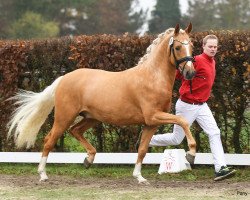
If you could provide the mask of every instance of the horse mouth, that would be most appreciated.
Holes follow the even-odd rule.
[[[184,73],[183,74],[185,79],[187,80],[191,80],[195,77],[196,73],[196,71],[184,71]]]

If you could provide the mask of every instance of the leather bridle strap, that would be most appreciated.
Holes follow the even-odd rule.
[[[182,45],[186,45],[190,43],[192,41],[190,41],[186,43],[182,42],[178,40],[173,39],[173,41],[171,45],[170,46],[170,55],[172,51],[175,61],[176,69],[180,69],[179,65],[184,62],[187,62],[184,65],[182,70],[180,70],[181,74],[182,74],[188,61],[194,62],[194,58],[191,56],[187,56],[182,58],[178,60],[177,60],[173,46],[175,41],[176,41],[182,44]]]

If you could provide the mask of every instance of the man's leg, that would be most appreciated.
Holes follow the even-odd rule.
[[[220,131],[214,118],[210,109],[207,104],[205,104],[201,106],[201,108],[199,114],[196,119],[198,123],[207,135],[208,134],[211,151],[213,155],[214,163],[215,167],[215,171],[219,171],[221,167],[222,166],[226,166],[226,164],[223,147],[222,145]]]
[[[215,170],[216,174],[220,180],[221,180],[227,177],[227,176],[235,173],[235,170],[228,169],[226,168],[226,164],[224,152],[222,144],[221,139],[220,129],[219,129],[210,109],[207,104],[203,104],[205,105],[202,105],[198,115],[196,119],[198,123],[207,135],[208,135],[209,139],[210,146],[214,161]],[[227,170],[228,171],[223,171],[223,170]]]
[[[149,146],[160,146],[177,145],[181,143],[185,136],[185,134],[183,130],[180,126],[174,124],[173,133],[168,133],[153,135],[153,136],[149,144]],[[190,126],[194,121],[195,120],[198,113],[197,105],[191,105],[181,101],[182,100],[178,100],[176,104],[176,115],[180,115],[184,117],[188,122]]]

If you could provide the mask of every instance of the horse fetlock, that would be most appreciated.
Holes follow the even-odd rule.
[[[190,142],[192,143],[188,143],[190,144],[188,145],[190,149],[196,149],[196,142]]]
[[[192,152],[192,154],[195,154],[196,152],[196,142],[194,141],[190,142],[188,144],[190,152]]]
[[[141,171],[139,171],[135,168],[133,172],[133,177],[137,179],[139,184],[144,184],[149,185],[149,181],[148,183],[147,179],[143,178],[141,174]]]
[[[135,167],[133,173],[133,177],[137,178],[138,182],[140,180],[142,180],[142,178],[143,178],[141,174],[141,170],[142,164],[141,163],[137,163],[136,165],[135,163]]]
[[[138,171],[134,169],[133,173],[133,177],[135,178],[139,178],[137,177],[141,176],[141,172]]]
[[[86,159],[87,157],[89,162],[93,163],[96,153],[95,151],[94,153],[92,152],[90,153],[88,153]]]
[[[48,180],[48,177],[45,171],[41,171],[39,172],[40,176],[40,180],[38,181],[44,181]]]
[[[39,167],[37,172],[40,174],[44,172],[45,172],[44,169],[43,167],[43,169],[40,167]]]

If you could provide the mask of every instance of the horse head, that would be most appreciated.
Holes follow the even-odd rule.
[[[194,77],[196,72],[195,73],[194,64],[193,66],[194,59],[192,56],[192,50],[193,46],[191,41],[189,35],[192,29],[192,24],[190,23],[185,30],[180,29],[180,28],[179,24],[176,25],[174,31],[173,35],[170,37],[169,42],[170,50],[170,54],[172,57],[173,63],[176,67],[181,73],[184,77],[185,79],[190,80]]]

